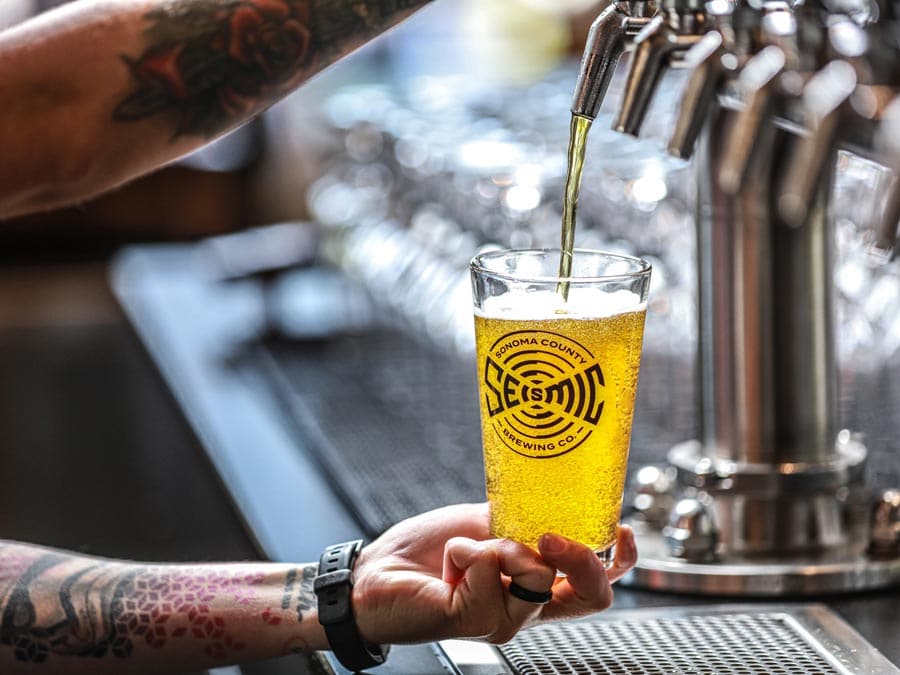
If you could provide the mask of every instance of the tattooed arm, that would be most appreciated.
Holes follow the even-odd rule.
[[[225,665],[288,653],[327,648],[312,590],[317,565],[246,564],[144,565],[75,556],[58,551],[0,541],[0,673],[15,675],[22,673],[160,673]],[[490,538],[488,506],[484,503],[446,507],[400,522],[362,550],[353,573],[352,606],[362,637],[373,643],[414,643],[450,638],[476,638],[505,643],[522,627],[539,622],[576,617],[605,609],[612,603],[611,585],[635,565],[637,554],[631,530],[621,527],[616,547],[616,561],[608,571],[589,548],[550,533],[541,537],[539,553],[523,545]],[[508,591],[511,582],[541,595],[552,587],[552,599],[544,605],[526,601]]]
[[[145,565],[78,556],[55,550],[0,541],[0,673],[85,673],[162,672],[193,670],[278,656],[296,651],[327,648],[324,636],[318,624],[312,587],[316,564],[297,566],[262,563],[179,565]]]
[[[90,197],[171,161],[248,119],[348,52],[403,19],[430,0],[79,0],[0,34],[0,206],[0,218],[71,203]]]

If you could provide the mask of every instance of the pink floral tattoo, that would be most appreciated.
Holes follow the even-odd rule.
[[[54,552],[39,551],[32,554],[16,546],[4,546],[0,541],[0,645],[11,647],[16,659],[36,663],[46,662],[51,655],[101,658],[109,655],[121,658],[129,657],[139,643],[156,650],[176,640],[191,640],[211,659],[222,659],[241,652],[247,645],[232,634],[226,616],[213,608],[228,603],[246,605],[261,601],[257,590],[267,581],[263,572],[194,568],[137,567],[98,560],[85,565],[73,564],[76,558]],[[305,569],[287,571],[284,593],[290,610],[296,607],[299,616],[306,596],[302,588],[294,600],[293,591],[297,578],[303,580],[302,587],[313,572]],[[283,613],[280,608],[271,614],[280,619]]]

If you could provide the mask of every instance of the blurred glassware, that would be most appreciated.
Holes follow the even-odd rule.
[[[371,85],[348,87],[329,98],[324,107],[330,131],[341,139],[341,149],[307,194],[312,215],[325,228],[323,254],[351,276],[361,280],[373,298],[402,319],[412,332],[435,344],[468,353],[473,347],[466,269],[472,255],[487,248],[558,246],[572,87],[576,64],[570,64],[527,86],[499,88],[462,76],[428,77],[409,81],[407,86]],[[683,80],[674,73],[666,78],[641,140],[611,132],[611,115],[602,111],[591,132],[580,200],[576,245],[638,255],[653,260],[654,276],[645,334],[645,356],[666,374],[643,380],[639,396],[662,403],[644,409],[666,411],[660,425],[672,427],[671,443],[689,436],[695,419],[693,367],[696,345],[696,249],[694,224],[695,180],[690,165],[664,154],[665,138]],[[839,363],[842,373],[842,408],[849,414],[865,415],[861,386],[894,392],[900,385],[882,380],[885,364],[895,362],[900,354],[900,262],[876,266],[869,255],[873,212],[879,208],[879,190],[888,178],[884,168],[843,152],[837,164],[833,206],[835,239]],[[610,87],[607,106],[613,110],[622,85],[621,69]]]

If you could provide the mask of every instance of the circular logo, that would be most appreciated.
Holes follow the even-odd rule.
[[[562,335],[545,331],[527,330],[506,334],[493,344],[485,360],[482,374],[488,415],[493,429],[508,448],[521,455],[534,458],[552,458],[571,452],[584,442],[596,428],[602,414],[604,404],[602,391],[605,384],[601,367],[590,351],[578,342]]]

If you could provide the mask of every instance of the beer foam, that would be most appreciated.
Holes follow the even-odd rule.
[[[605,292],[596,288],[572,286],[569,291],[568,300],[564,300],[557,292],[550,290],[529,291],[517,290],[502,295],[485,299],[483,309],[476,308],[475,312],[479,317],[518,320],[541,320],[565,318],[586,319],[602,318],[630,312],[645,311],[646,303],[641,301],[639,294],[623,289],[612,292]]]

